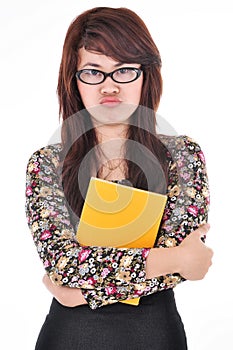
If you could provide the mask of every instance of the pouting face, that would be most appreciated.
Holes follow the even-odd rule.
[[[119,124],[127,121],[127,120],[137,107],[140,101],[143,79],[143,73],[141,73],[138,78],[128,83],[121,83],[114,81],[109,75],[102,83],[93,85],[85,83],[78,79],[77,80],[77,85],[85,108],[89,111],[92,116],[94,124]],[[140,68],[140,64],[134,63],[136,64],[118,62],[107,56],[97,53],[85,50],[83,47],[79,51],[79,59],[77,71],[88,69],[87,74],[96,75],[100,71],[107,73],[113,72],[118,69],[122,69],[115,74],[118,81],[118,75],[129,74],[125,67]]]

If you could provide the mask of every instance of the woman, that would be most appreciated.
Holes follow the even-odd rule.
[[[47,146],[35,152],[29,160],[27,170],[26,211],[33,238],[46,272],[44,283],[54,296],[49,313],[40,332],[36,346],[36,350],[83,349],[157,349],[162,350],[187,349],[185,330],[175,304],[173,288],[185,279],[196,280],[203,279],[211,264],[212,252],[202,241],[209,228],[207,222],[209,198],[204,156],[198,144],[187,136],[171,137],[157,135],[155,113],[158,107],[162,91],[161,64],[160,54],[143,21],[133,12],[125,8],[98,7],[84,12],[71,23],[65,39],[59,75],[58,90],[61,117],[63,121],[61,143]],[[77,241],[76,232],[88,184],[91,176],[166,194],[168,198],[158,237],[153,248],[81,247]],[[118,301],[140,297],[139,306],[132,306]]]

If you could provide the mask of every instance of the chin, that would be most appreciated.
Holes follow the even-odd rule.
[[[133,105],[122,104],[116,107],[112,108],[111,108],[100,105],[90,109],[89,111],[92,117],[94,123],[97,124],[117,125],[127,123],[129,122],[130,117],[133,113],[136,110],[137,106]]]

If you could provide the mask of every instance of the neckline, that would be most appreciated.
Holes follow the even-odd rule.
[[[132,187],[133,187],[133,186],[130,180],[126,178],[122,178],[124,179],[110,180],[109,181],[116,183],[123,184],[121,185],[126,185]]]

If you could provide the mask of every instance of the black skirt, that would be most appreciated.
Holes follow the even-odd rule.
[[[183,324],[176,306],[173,289],[168,291],[159,292],[149,296],[141,297],[140,304],[136,306],[120,303],[104,306],[95,310],[91,309],[86,305],[71,308],[63,306],[53,299],[49,312],[39,334],[36,345],[35,350],[145,350],[187,350],[186,337]]]

